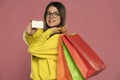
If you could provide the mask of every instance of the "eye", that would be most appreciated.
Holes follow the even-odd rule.
[[[52,13],[57,16],[60,14],[57,12]]]
[[[52,13],[48,12],[47,11],[46,15],[50,15]]]
[[[46,17],[48,18],[53,17],[55,18],[59,16],[59,12],[53,12],[53,13],[49,11],[46,13]]]

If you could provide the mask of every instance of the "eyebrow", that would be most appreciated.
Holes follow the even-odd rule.
[[[46,12],[55,13],[60,13],[58,11],[50,12],[52,11],[48,11]]]

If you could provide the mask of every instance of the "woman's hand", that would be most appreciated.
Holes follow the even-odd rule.
[[[53,27],[52,29],[54,34],[55,33],[66,33],[67,29],[67,27],[65,26],[63,27]]]
[[[28,26],[26,30],[26,33],[31,36],[32,35],[35,33],[37,29],[36,28],[32,28],[32,21],[30,19]]]

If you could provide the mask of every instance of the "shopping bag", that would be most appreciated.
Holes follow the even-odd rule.
[[[73,35],[71,35],[69,36],[65,35],[61,37],[62,39],[62,40],[66,46],[68,50],[76,65],[85,79],[89,78],[90,77],[99,73],[106,68],[106,66],[101,59],[91,47],[77,34]]]
[[[65,59],[62,46],[62,41],[60,37],[59,44],[59,52],[58,56],[57,69],[57,80],[73,80],[71,76],[70,72]]]
[[[69,52],[69,51],[65,45],[63,41],[62,43],[63,53],[65,57],[65,59],[67,63],[68,67],[72,77],[72,80],[84,80],[84,79],[80,71],[76,65]],[[69,79],[68,78],[68,80],[69,80]]]

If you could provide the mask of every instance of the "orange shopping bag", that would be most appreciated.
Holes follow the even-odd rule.
[[[101,59],[86,42],[77,34],[73,35],[69,35],[71,36],[65,35],[61,37],[61,38],[64,43],[69,51],[71,56],[72,56],[72,57],[78,68],[82,74],[85,79],[86,79],[94,75],[99,73],[106,68],[106,66]]]
[[[65,59],[62,46],[62,41],[60,36],[59,47],[59,52],[58,57],[57,70],[57,80],[72,80],[72,78],[69,70]]]

